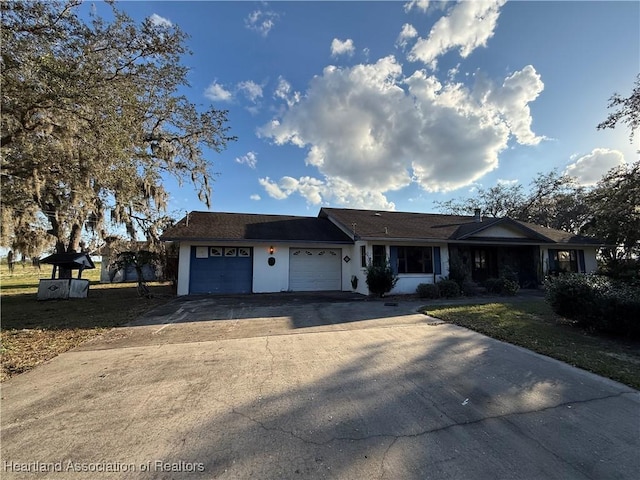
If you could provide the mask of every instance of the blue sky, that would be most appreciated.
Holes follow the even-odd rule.
[[[506,2],[486,2],[272,2],[119,2],[119,7],[138,20],[153,16],[155,21],[176,24],[189,35],[188,45],[194,54],[185,58],[191,85],[185,92],[194,103],[228,110],[231,133],[239,138],[220,154],[207,152],[215,176],[212,211],[312,215],[323,206],[436,212],[434,202],[467,196],[476,188],[493,186],[498,182],[520,182],[527,185],[536,174],[554,169],[576,175],[584,185],[593,184],[608,168],[638,159],[638,135],[633,145],[625,128],[597,132],[596,125],[608,116],[607,101],[615,91],[628,97],[640,68],[640,2]],[[206,210],[189,185],[168,183],[172,198],[169,211],[179,218],[188,210]]]

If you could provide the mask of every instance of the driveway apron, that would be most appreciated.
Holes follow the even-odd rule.
[[[419,303],[408,301],[366,301],[350,296],[261,295],[225,298],[201,297],[177,299],[132,323],[2,384],[1,478],[264,479],[330,478],[347,479],[636,479],[640,470],[640,392],[554,360],[418,313]]]

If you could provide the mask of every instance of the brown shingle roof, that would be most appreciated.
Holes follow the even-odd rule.
[[[332,219],[348,232],[354,232],[360,238],[387,238],[437,240],[449,240],[460,226],[474,222],[474,216],[460,216],[389,211],[381,211],[329,208],[322,208],[319,215],[323,217],[328,217]]]
[[[195,240],[236,241],[250,240],[255,241],[291,241],[337,243],[351,243],[351,239],[327,219],[314,217],[234,213],[204,212],[194,211],[186,216],[163,233],[161,240]]]
[[[288,241],[334,243],[352,243],[352,238],[372,239],[440,241],[445,242],[482,240],[482,232],[489,227],[500,224],[514,227],[522,231],[528,239],[509,238],[493,240],[513,243],[532,242],[536,243],[588,245],[603,245],[599,240],[507,218],[490,218],[477,223],[473,216],[463,216],[436,214],[333,208],[321,208],[318,217],[212,212],[192,212],[181,220],[162,235],[161,240],[236,241],[262,241],[267,242]]]
[[[603,245],[599,240],[508,218],[493,218],[485,219],[481,222],[476,222],[474,216],[465,216],[387,211],[380,211],[332,208],[322,208],[318,216],[332,219],[347,232],[363,239],[372,238],[380,238],[416,240],[450,241],[455,240],[473,240],[475,236],[482,237],[482,231],[492,226],[501,224],[510,225],[520,230],[532,241],[539,243],[549,243]],[[502,240],[515,243],[522,242],[522,239],[507,238]]]

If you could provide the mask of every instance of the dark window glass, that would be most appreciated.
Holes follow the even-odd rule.
[[[432,247],[398,247],[398,273],[433,273]]]
[[[386,259],[386,250],[384,245],[373,245],[373,256],[372,260],[374,265],[385,265],[387,260]]]
[[[362,245],[360,248],[361,262],[361,266],[362,268],[366,268],[367,264],[366,251],[366,246]]]

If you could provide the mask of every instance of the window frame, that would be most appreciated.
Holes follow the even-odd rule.
[[[434,246],[397,246],[397,274],[434,274]],[[421,265],[420,269],[414,268],[416,265]],[[415,255],[418,251],[420,255]]]

